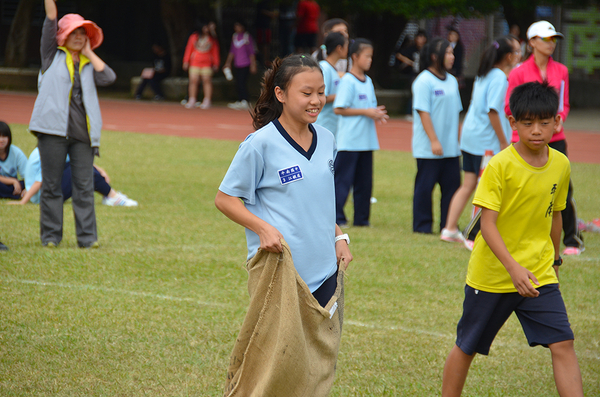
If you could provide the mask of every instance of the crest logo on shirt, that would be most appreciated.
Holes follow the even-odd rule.
[[[335,175],[334,162],[331,158],[328,163],[329,165],[330,170],[333,175]]]
[[[444,95],[444,90],[435,90],[434,92],[435,96],[440,96]]]
[[[365,94],[359,94],[359,100],[367,100],[367,95]]]
[[[340,83],[340,80],[335,80],[334,83],[335,87],[336,86]]]
[[[303,175],[301,170],[299,166],[297,165],[291,167],[279,170],[278,173],[281,185],[284,185],[301,180],[303,179]]]

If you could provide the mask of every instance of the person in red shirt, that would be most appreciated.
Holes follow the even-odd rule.
[[[189,99],[185,105],[187,109],[196,106],[196,101],[198,90],[198,84],[201,78],[203,84],[204,98],[202,102],[199,106],[202,109],[207,109],[211,107],[212,87],[212,76],[214,72],[218,70],[220,62],[219,47],[217,40],[211,34],[209,24],[199,23],[196,30],[189,38],[185,51],[183,61],[183,70],[189,72]]]
[[[506,117],[512,115],[509,105],[509,99],[513,89],[522,84],[535,81],[540,82],[546,81],[557,90],[559,97],[559,106],[558,113],[560,117],[560,126],[550,141],[549,146],[567,155],[567,145],[563,125],[567,118],[570,109],[569,98],[569,81],[568,70],[566,66],[553,60],[552,55],[556,47],[557,38],[563,39],[564,35],[556,31],[553,25],[546,21],[539,21],[532,24],[527,31],[528,42],[533,50],[532,55],[518,67],[511,72],[508,79],[509,83],[506,95],[505,106]],[[567,200],[567,208],[562,211],[562,216],[564,235],[563,242],[566,247],[562,255],[578,255],[584,251],[583,237],[578,229],[575,203],[573,199],[573,188],[570,182]],[[517,142],[519,138],[515,130],[513,131],[512,142]]]
[[[316,48],[317,35],[319,30],[317,21],[320,15],[320,8],[316,1],[312,0],[300,0],[297,7],[296,14],[297,21],[295,41],[296,53],[312,53]]]

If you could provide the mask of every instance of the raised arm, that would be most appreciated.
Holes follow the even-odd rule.
[[[94,51],[91,49],[90,42],[89,38],[87,38],[84,47],[80,52],[89,59],[93,67],[96,72],[100,72],[104,71],[106,65],[102,59],[96,55]]]
[[[48,19],[52,20],[56,20],[57,18],[57,11],[56,0],[44,0],[44,3],[46,15]]]

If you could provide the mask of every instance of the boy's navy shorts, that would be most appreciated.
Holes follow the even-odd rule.
[[[475,155],[469,153],[461,150],[462,154],[462,167],[463,171],[468,172],[474,173],[479,175],[482,160],[483,156]]]
[[[516,292],[512,293],[492,293],[476,290],[466,284],[465,289],[465,297],[463,305],[463,314],[458,324],[456,345],[467,355],[475,353],[487,355],[494,339],[500,329],[513,312],[515,312],[521,324],[530,346],[540,345],[547,347],[551,344],[567,340],[574,340],[574,335],[571,329],[563,299],[557,284],[550,284],[538,288],[539,296],[535,298],[523,297]]]

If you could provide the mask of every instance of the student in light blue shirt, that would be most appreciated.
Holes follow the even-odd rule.
[[[23,180],[27,158],[19,147],[12,145],[12,133],[7,123],[0,121],[0,198],[20,199],[22,193],[24,189],[24,184]],[[17,179],[20,175],[21,179]]]
[[[31,153],[27,162],[24,175],[26,192],[19,202],[10,203],[24,205],[30,202],[34,204],[39,204],[42,184],[42,170],[39,149],[36,147]],[[114,190],[109,184],[110,179],[105,171],[98,166],[93,165],[94,185],[94,190],[103,195],[102,204],[110,206],[126,206],[130,207],[138,205],[137,201],[131,199],[122,193]],[[72,197],[72,173],[69,155],[66,155],[66,162],[61,181],[61,189],[63,201],[65,201]]]
[[[495,154],[507,147],[512,131],[504,110],[504,104],[508,83],[507,77],[511,71],[520,60],[520,45],[517,39],[512,36],[505,36],[497,39],[486,49],[482,56],[473,89],[471,103],[463,124],[460,145],[464,174],[462,186],[457,190],[452,199],[445,226],[442,230],[440,237],[443,241],[464,243],[467,247],[472,250],[472,241],[467,241],[463,235],[458,229],[458,221],[471,195],[476,188],[483,156],[488,149]]]
[[[448,72],[454,63],[453,50],[448,41],[438,37],[424,47],[420,57],[422,70],[413,83],[412,88],[413,98],[413,128],[412,151],[417,163],[417,172],[415,180],[413,203],[413,231],[420,233],[432,233],[433,220],[432,205],[432,193],[436,184],[440,184],[441,194],[441,209],[440,230],[444,227],[451,198],[460,185],[459,145],[458,141],[459,115],[462,108],[457,79]]]
[[[280,301],[257,298],[251,290],[251,304],[259,304],[273,315],[276,310],[286,310],[279,325],[281,341],[293,351],[302,353],[308,349],[307,345],[289,336],[284,327],[299,323],[311,332],[322,327],[299,317],[302,313],[331,305],[329,320],[335,311],[339,317],[343,314],[343,304],[333,303],[338,283],[352,258],[348,245],[349,239],[335,223],[334,171],[333,164],[336,154],[335,141],[331,132],[315,123],[325,101],[323,73],[316,60],[307,55],[292,55],[273,62],[273,68],[265,73],[263,88],[253,114],[253,125],[256,131],[248,136],[240,146],[220,186],[215,199],[215,206],[233,221],[246,228],[248,258],[258,259],[248,270],[254,274],[262,274],[259,250],[277,253],[284,252],[282,238],[286,241],[299,277],[295,277],[296,289],[287,289],[285,295],[286,301],[295,303],[280,305]],[[318,380],[319,390],[325,394],[331,386],[330,377],[334,370],[337,353],[326,347],[323,352],[331,366],[320,360],[316,366],[297,368],[297,379],[291,379],[289,374],[283,377],[276,374],[268,379],[274,390],[283,385],[282,389],[292,387],[288,382],[302,386],[305,395],[313,395],[315,390],[308,390],[302,380],[306,373]],[[269,288],[278,289],[286,276],[272,279]],[[284,254],[277,266],[287,266],[289,257]],[[339,344],[338,334],[330,333]]]
[[[373,151],[379,149],[377,134],[375,125],[376,121],[385,122],[389,117],[384,106],[378,106],[372,81],[366,73],[371,67],[373,52],[373,47],[371,41],[364,39],[357,39],[349,46],[349,56],[352,61],[352,69],[342,77],[339,89],[333,105],[335,113],[341,116],[338,122],[338,130],[336,138],[338,153],[335,163],[336,209],[336,222],[341,225],[348,223],[343,209],[351,188],[353,188],[354,208],[353,226],[370,226],[370,204],[373,182]]]
[[[246,228],[248,259],[253,258],[259,248],[272,252],[282,252],[281,238],[285,239],[290,248],[296,270],[320,304],[324,307],[336,290],[338,266],[344,270],[352,258],[346,241],[336,241],[336,236],[344,235],[335,222],[335,205],[333,167],[336,154],[335,141],[332,134],[324,128],[314,124],[325,101],[323,75],[318,63],[309,56],[293,55],[274,62],[273,70],[265,74],[265,86],[257,104],[253,124],[257,131],[247,137],[240,146],[219,188],[215,201],[216,207],[232,220]]]
[[[333,32],[328,34],[325,40],[325,44],[327,52],[327,58],[318,62],[322,69],[325,85],[325,92],[326,102],[317,119],[316,124],[320,125],[330,130],[336,137],[339,116],[334,113],[333,105],[340,83],[340,77],[334,65],[341,59],[346,59],[348,52],[348,39],[341,33],[337,32]]]

